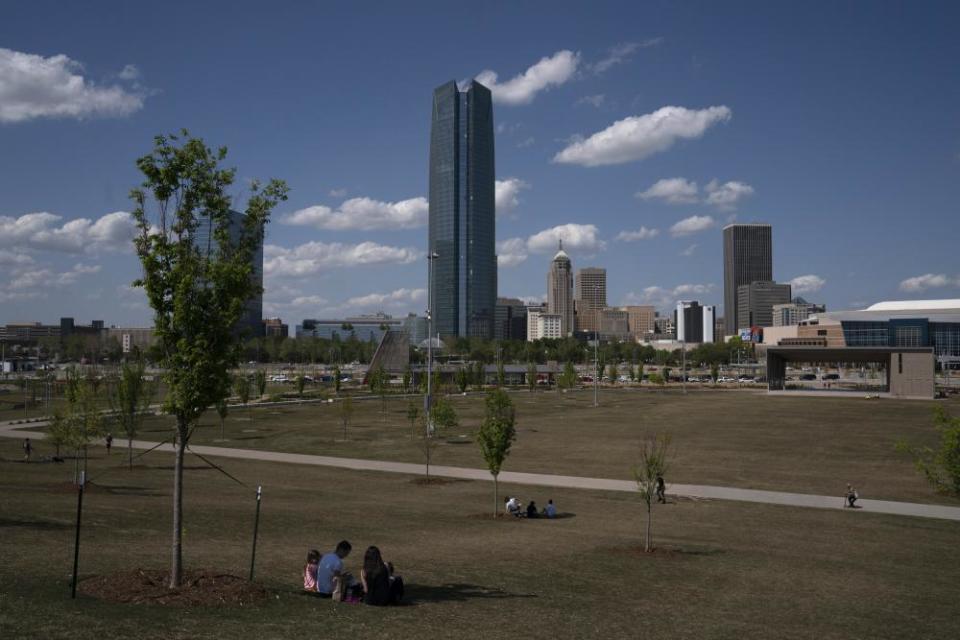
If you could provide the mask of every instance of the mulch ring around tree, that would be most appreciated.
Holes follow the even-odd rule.
[[[185,570],[181,588],[168,589],[170,572],[165,570],[154,570],[136,569],[83,579],[77,587],[82,594],[106,601],[131,604],[154,604],[189,607],[202,606],[241,606],[254,604],[267,598],[269,594],[262,586],[237,576],[213,569]]]
[[[455,478],[436,477],[433,476],[429,477],[419,477],[409,480],[413,484],[423,486],[439,486],[452,484],[462,482],[467,482],[467,480]]]

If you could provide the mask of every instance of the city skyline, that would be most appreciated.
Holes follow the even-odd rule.
[[[174,25],[169,36],[185,46],[172,56],[166,41],[144,42],[136,25],[159,20],[160,7],[132,6],[105,21],[84,8],[40,3],[8,7],[0,34],[0,266],[8,276],[0,287],[0,322],[53,321],[62,316],[136,327],[152,322],[142,294],[129,288],[140,267],[129,249],[128,189],[140,183],[133,160],[147,152],[153,135],[186,127],[210,144],[230,147],[227,164],[239,168],[236,196],[251,177],[282,177],[292,185],[291,198],[270,223],[265,251],[264,314],[289,321],[384,311],[398,317],[425,310],[429,92],[444,78],[475,79],[491,88],[496,111],[497,252],[500,260],[498,297],[545,298],[543,274],[560,238],[575,264],[607,268],[609,305],[652,304],[666,311],[682,298],[719,306],[723,295],[721,227],[730,220],[774,225],[774,276],[797,294],[833,309],[861,308],[880,300],[960,297],[952,190],[960,170],[960,136],[951,117],[960,107],[960,88],[943,81],[960,49],[949,28],[959,9],[949,3],[897,9],[885,4],[814,7],[600,5],[588,15],[547,16],[531,8],[487,8],[475,18],[504,43],[493,51],[484,29],[460,29],[467,11],[448,7],[426,15],[389,7],[372,16],[345,6],[267,11],[252,4],[201,7],[190,25]],[[439,33],[428,56],[417,42]],[[365,29],[360,47],[344,24]]]

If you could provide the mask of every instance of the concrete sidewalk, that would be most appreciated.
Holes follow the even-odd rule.
[[[425,465],[420,464],[335,457],[220,447],[191,445],[189,449],[203,455],[245,460],[254,460],[340,468],[352,470],[421,475],[425,473]],[[668,494],[697,498],[725,500],[825,509],[844,509],[844,499],[842,495],[830,496],[698,485],[669,484]],[[503,471],[499,476],[500,482],[527,485],[579,489],[633,492],[637,491],[635,481]],[[889,514],[960,521],[960,507],[876,500],[858,500],[858,509],[850,511]],[[429,472],[435,476],[470,480],[491,481],[489,471],[479,469],[432,465]],[[42,423],[15,425],[0,422],[0,437],[44,439],[45,433],[25,430],[46,425]],[[147,450],[157,446],[157,442],[133,440],[134,449]],[[173,452],[172,444],[163,444],[156,451]]]

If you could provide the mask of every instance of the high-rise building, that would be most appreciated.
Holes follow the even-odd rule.
[[[772,282],[756,281],[738,287],[737,309],[738,325],[737,329],[745,329],[753,327],[768,327],[773,326],[773,309],[774,305],[789,303],[791,296],[791,285]]]
[[[496,302],[494,332],[494,339],[501,340],[525,340],[527,336],[527,306],[522,300],[515,298],[498,298]]]
[[[239,329],[248,335],[256,337],[265,335],[262,315],[263,303],[263,243],[261,238],[251,258],[252,273],[251,278],[258,291],[245,304],[245,312],[238,325]],[[197,228],[194,233],[194,244],[203,255],[210,256],[217,254],[214,222],[210,216],[201,216],[198,220]],[[228,231],[232,243],[239,243],[243,233],[245,214],[241,212],[230,210],[229,215],[229,221]]]
[[[527,341],[533,341],[543,339],[554,339],[563,337],[562,328],[562,316],[546,312],[543,306],[542,307],[528,308],[527,319]]]
[[[429,171],[429,251],[437,256],[433,261],[432,298],[434,332],[444,336],[492,338],[497,288],[497,261],[495,251],[494,133],[491,95],[490,90],[473,80],[464,92],[452,81],[437,88],[433,95]]]
[[[806,302],[803,298],[798,297],[789,303],[773,305],[773,326],[789,326],[798,325],[800,321],[807,319],[810,315],[822,313],[826,311],[825,305]]]
[[[415,313],[409,313],[402,323],[403,330],[407,333],[410,345],[417,346],[427,340],[428,334],[427,318],[423,316],[419,316]]]
[[[711,305],[703,306],[697,301],[682,301],[677,303],[674,314],[677,340],[689,343],[701,343],[714,342],[715,338],[714,331],[716,318],[715,307]]]
[[[620,307],[620,309],[627,312],[628,316],[629,332],[637,339],[643,338],[649,334],[655,333],[656,308],[652,305],[635,305]]]
[[[558,251],[552,260],[547,280],[547,313],[560,316],[560,331],[562,336],[571,335],[574,329],[574,310],[572,265],[569,257],[563,249],[560,240]]]
[[[599,330],[599,311],[607,307],[606,274],[606,268],[586,267],[576,270],[575,289],[576,330],[592,332]]]
[[[627,338],[630,332],[629,325],[629,315],[627,311],[621,309],[606,307],[595,312],[598,320],[598,325],[596,331],[600,333],[601,338],[611,340],[622,340]]]
[[[723,228],[724,280],[724,314],[726,335],[734,335],[743,324],[738,314],[738,287],[755,282],[768,282],[773,280],[772,265],[772,227],[768,224],[731,224]]]

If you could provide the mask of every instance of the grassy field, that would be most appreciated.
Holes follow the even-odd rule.
[[[955,602],[960,571],[959,523],[836,510],[830,511],[710,501],[676,501],[655,509],[654,535],[662,554],[642,555],[642,509],[636,495],[505,486],[504,490],[542,503],[550,496],[569,517],[552,521],[495,521],[487,517],[493,499],[490,483],[463,481],[425,487],[402,475],[364,473],[269,463],[222,461],[227,470],[250,485],[265,482],[257,576],[271,591],[270,600],[253,607],[176,609],[153,605],[121,605],[68,596],[76,499],[68,484],[72,465],[21,464],[15,439],[0,441],[0,542],[0,637],[102,638],[331,637],[398,638],[551,638],[562,637],[731,638],[951,638],[960,634]],[[119,454],[107,460],[99,450],[90,461],[92,477],[110,468],[86,494],[81,559],[81,577],[138,567],[163,568],[168,554],[171,471],[169,454],[150,454],[133,472],[117,468]],[[193,458],[186,473],[185,560],[190,567],[215,567],[245,575],[248,568],[254,494]],[[320,601],[297,594],[304,555],[309,547],[329,548],[343,537],[356,547],[346,566],[357,573],[363,548],[376,543],[407,579],[409,607],[380,609]]]
[[[604,390],[599,408],[592,407],[592,393],[514,393],[519,434],[505,470],[629,479],[640,434],[645,431],[664,431],[673,434],[676,456],[667,478],[672,482],[841,495],[849,481],[867,498],[960,504],[957,500],[935,495],[906,457],[893,449],[902,437],[919,444],[933,444],[936,438],[931,419],[934,402],[773,396],[745,391],[652,392],[633,390]],[[313,404],[230,410],[222,442],[217,415],[206,415],[194,437],[194,443],[326,455],[412,462],[424,461],[405,415],[410,399],[390,398],[384,415],[379,398],[354,402],[355,412],[344,441],[338,405]],[[482,468],[484,464],[472,437],[482,418],[482,396],[452,397],[462,422],[433,455],[435,464]],[[160,441],[171,434],[169,418],[154,418],[143,428],[140,438]],[[951,399],[945,406],[960,415],[960,402]]]

